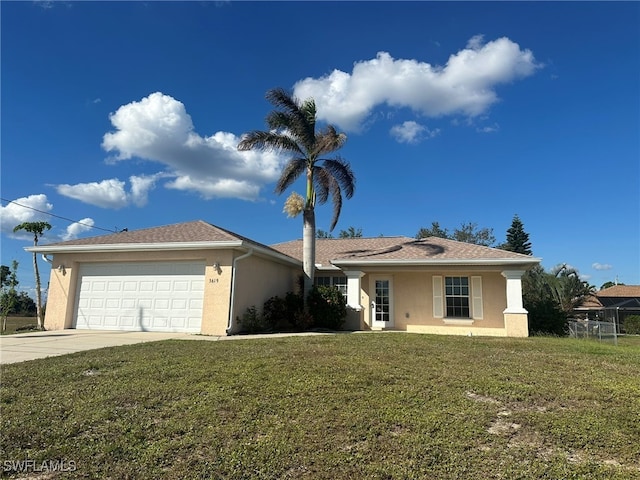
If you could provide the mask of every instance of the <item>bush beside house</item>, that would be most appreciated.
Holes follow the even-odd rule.
[[[305,311],[302,295],[291,292],[287,293],[284,298],[277,296],[269,298],[264,304],[261,312],[254,306],[248,308],[241,318],[236,319],[241,328],[240,333],[267,333],[291,331],[303,331],[313,329],[320,329],[339,330],[343,326],[347,312],[345,299],[341,292],[333,286],[314,286],[308,296],[308,311]]]

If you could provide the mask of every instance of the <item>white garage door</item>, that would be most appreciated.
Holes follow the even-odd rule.
[[[162,263],[84,264],[80,266],[78,283],[79,289],[75,320],[75,329],[187,332],[200,332],[201,327],[204,287],[205,264],[201,263],[170,262]]]

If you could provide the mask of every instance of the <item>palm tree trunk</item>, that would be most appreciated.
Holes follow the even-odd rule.
[[[42,315],[42,305],[41,288],[41,284],[39,272],[37,262],[37,256],[35,252],[33,254],[33,260],[35,276],[36,286],[36,302],[37,324],[39,329],[44,330],[43,320]]]
[[[308,295],[312,288],[314,282],[315,266],[316,229],[315,220],[315,213],[313,207],[306,207],[303,213],[303,259],[304,281],[304,302],[306,303]]]

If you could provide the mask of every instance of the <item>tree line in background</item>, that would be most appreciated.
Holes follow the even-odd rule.
[[[17,277],[18,262],[13,260],[11,267],[4,265],[0,265],[0,314],[3,320],[9,315],[32,316],[36,315],[36,305],[33,299],[24,291],[18,293],[17,288],[19,284]]]

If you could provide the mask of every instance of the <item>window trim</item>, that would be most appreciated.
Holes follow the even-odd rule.
[[[445,301],[444,318],[453,319],[460,319],[462,320],[473,319],[472,314],[472,306],[471,304],[472,296],[470,280],[468,276],[456,275],[450,275],[444,277],[444,299]],[[448,299],[459,299],[457,298],[466,299],[466,306],[458,306],[454,305],[450,307],[448,304]],[[457,309],[465,310],[469,313],[465,316],[463,315],[450,315],[448,311]],[[466,294],[447,293],[447,288],[449,287],[453,289],[459,288],[462,291],[465,287],[467,292]],[[452,284],[448,286],[447,282],[450,278],[452,280]],[[455,279],[460,279],[460,282],[456,286]],[[462,281],[463,279],[467,281],[464,284]]]
[[[348,277],[344,275],[316,275],[314,278],[314,284],[318,285],[329,286],[335,286],[340,292],[343,296],[346,302],[348,299]],[[318,283],[318,278],[329,279],[329,284],[323,283],[322,284]]]
[[[433,275],[432,280],[433,318],[443,319],[444,324],[459,325],[467,325],[472,324],[474,320],[483,320],[484,300],[482,283],[482,276],[474,275]],[[468,285],[469,289],[469,317],[450,317],[446,316],[446,301],[445,278],[454,276],[467,278],[469,281]]]

